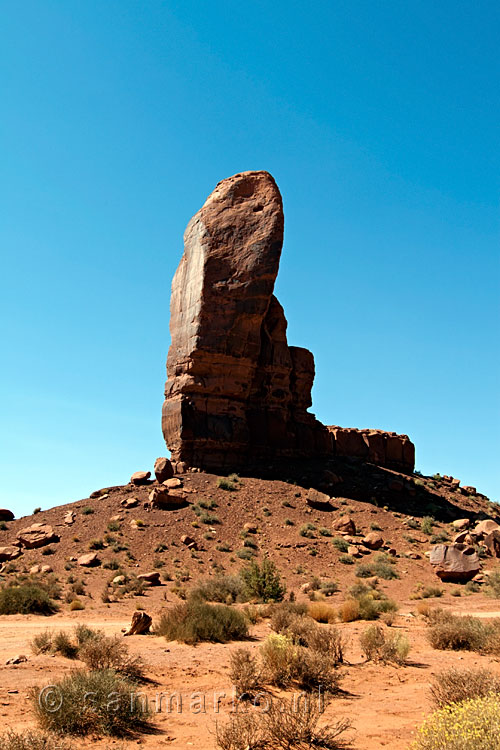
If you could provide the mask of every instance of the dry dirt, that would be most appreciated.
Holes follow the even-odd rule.
[[[258,557],[265,553],[276,562],[289,588],[301,600],[301,586],[315,577],[338,583],[339,591],[325,601],[337,608],[356,579],[356,566],[340,563],[341,554],[332,543],[331,522],[347,511],[355,522],[359,536],[377,527],[387,543],[396,549],[397,580],[379,580],[379,589],[398,602],[399,610],[393,628],[405,633],[411,642],[410,662],[404,668],[364,663],[357,639],[367,622],[338,625],[348,635],[347,663],[341,667],[343,694],[333,700],[324,713],[324,721],[346,716],[352,723],[353,747],[357,750],[406,750],[421,719],[430,711],[429,684],[433,673],[449,665],[487,665],[499,673],[499,664],[490,657],[464,652],[438,652],[427,645],[424,620],[414,614],[417,602],[411,598],[419,587],[438,584],[444,593],[435,603],[459,613],[472,613],[480,617],[500,616],[500,603],[481,592],[469,594],[458,584],[439,584],[425,556],[431,539],[415,526],[425,514],[440,517],[432,532],[452,535],[451,518],[493,516],[496,509],[483,497],[469,498],[430,478],[414,477],[417,493],[377,496],[376,489],[367,502],[349,495],[333,498],[330,513],[305,507],[306,485],[244,477],[235,493],[221,490],[214,475],[192,473],[182,477],[191,501],[185,508],[174,511],[146,510],[143,506],[150,488],[127,486],[111,488],[100,497],[89,498],[11,522],[0,534],[0,546],[14,540],[16,532],[35,521],[53,524],[60,537],[48,556],[40,550],[27,551],[13,564],[5,565],[0,582],[27,571],[34,563],[51,565],[63,588],[59,612],[50,617],[12,615],[0,617],[0,705],[1,727],[34,727],[27,697],[29,686],[51,683],[80,664],[58,656],[32,655],[29,643],[34,634],[46,628],[67,629],[81,622],[101,628],[108,634],[120,633],[128,624],[138,604],[154,618],[201,578],[237,571],[246,563],[238,554],[244,543],[241,533],[245,522],[256,523],[259,532],[252,536]],[[228,677],[229,653],[242,643],[187,646],[152,636],[133,636],[126,640],[131,651],[143,656],[151,682],[142,689],[152,703],[157,694],[183,694],[182,712],[162,710],[154,716],[155,733],[124,741],[102,739],[91,743],[99,748],[130,748],[140,743],[146,748],[215,748],[213,731],[216,719],[223,720],[232,708],[232,688]],[[116,565],[127,574],[161,570],[163,585],[146,590],[145,596],[104,601],[100,598],[107,581],[117,575]],[[92,539],[102,540],[105,548],[98,550],[102,565],[86,571],[70,560],[88,551]],[[83,579],[82,611],[70,612],[68,603],[72,578]],[[257,650],[271,629],[267,619],[253,625],[247,647]],[[205,523],[192,511],[198,502],[213,502],[211,522]],[[194,693],[206,696],[205,711],[197,712],[189,702]],[[186,533],[196,538],[199,549],[191,552],[179,540]],[[139,506],[126,512],[119,503],[126,497],[138,497]],[[298,529],[307,521],[315,526],[312,539],[301,536]],[[9,667],[4,662],[18,654],[26,654],[29,662]],[[71,527],[62,522],[67,510],[74,510],[77,518]],[[120,514],[119,530],[108,531],[109,518]],[[214,709],[214,692],[221,694],[218,714]],[[484,567],[492,570],[498,563],[486,557]],[[143,522],[139,529],[131,526],[133,519]],[[370,562],[377,553],[370,553],[361,562]],[[87,739],[74,747],[88,746]]]

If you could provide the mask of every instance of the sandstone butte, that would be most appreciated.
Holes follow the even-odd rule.
[[[265,171],[249,171],[232,176],[220,182],[187,226],[184,237],[184,252],[172,283],[170,328],[171,342],[167,360],[167,378],[162,416],[163,433],[173,461],[216,472],[250,469],[277,459],[304,459],[349,456],[407,472],[414,469],[414,446],[407,436],[378,430],[361,430],[322,425],[308,409],[312,406],[311,393],[315,372],[313,353],[287,343],[287,323],[283,308],[273,293],[283,244],[284,217],[281,194],[272,176]]]

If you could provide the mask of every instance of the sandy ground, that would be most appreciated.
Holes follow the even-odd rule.
[[[348,637],[347,664],[341,668],[343,694],[333,699],[324,714],[324,723],[342,717],[350,718],[353,727],[350,735],[357,750],[401,750],[409,747],[416,728],[432,707],[429,696],[429,685],[432,675],[444,667],[485,665],[500,673],[499,664],[490,657],[464,652],[438,652],[429,647],[425,636],[426,626],[420,617],[414,616],[415,602],[408,601],[402,605],[393,627],[409,637],[412,647],[408,665],[404,667],[383,666],[364,662],[359,647],[359,635],[368,623],[361,622],[339,625]],[[182,695],[182,710],[178,712],[176,699],[168,713],[164,696],[160,712],[154,714],[155,734],[141,736],[128,741],[96,740],[91,743],[97,747],[126,749],[140,744],[147,748],[216,748],[213,732],[216,720],[224,721],[233,706],[232,690],[228,674],[229,652],[243,644],[203,644],[193,647],[166,641],[156,636],[134,636],[127,639],[130,650],[142,656],[147,666],[147,676],[154,681],[141,689],[154,709],[158,694]],[[0,714],[2,727],[25,728],[34,726],[28,698],[28,688],[33,685],[51,684],[80,664],[58,656],[32,655],[29,643],[34,634],[47,628],[70,629],[79,621],[103,629],[108,634],[118,633],[129,624],[133,603],[128,612],[101,611],[62,613],[49,618],[29,616],[0,617]],[[478,594],[447,604],[453,611],[487,617],[500,615],[493,601]],[[245,645],[256,650],[270,631],[269,622],[264,619],[252,628],[252,638]],[[24,653],[29,661],[15,666],[5,664],[8,658]],[[205,710],[200,710],[201,695],[205,696]],[[87,740],[74,745],[78,747],[89,746]]]

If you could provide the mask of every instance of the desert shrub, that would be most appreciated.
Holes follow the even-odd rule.
[[[427,635],[432,648],[443,650],[467,650],[481,652],[489,650],[491,639],[497,629],[489,623],[485,623],[472,616],[460,616],[431,612],[430,626]]]
[[[8,529],[7,523],[4,521],[0,521],[0,531],[7,531]]]
[[[217,481],[217,487],[224,490],[229,491],[236,491],[237,487],[235,482],[228,478],[219,478]]]
[[[450,537],[446,531],[443,530],[431,536],[429,540],[431,544],[435,544],[444,543],[450,541]]]
[[[270,634],[260,649],[264,676],[269,684],[281,687],[287,687],[293,679],[296,674],[298,655],[298,647],[294,643],[291,637],[280,634]]]
[[[196,599],[191,599],[186,602],[175,605],[161,616],[156,632],[168,640],[176,640],[190,644],[194,644],[201,641],[224,642],[231,640],[240,640],[246,638],[248,634],[248,625],[245,616],[239,611],[223,604],[212,605]]]
[[[31,639],[30,644],[31,649],[34,654],[37,655],[44,653],[49,653],[52,649],[53,631],[47,629],[37,634]]]
[[[200,582],[196,588],[192,589],[191,594],[194,597],[198,597],[206,601],[224,603],[229,603],[246,600],[245,591],[245,586],[242,580],[239,576],[227,575],[218,575],[212,579],[208,579]]]
[[[88,546],[89,550],[101,550],[105,548],[105,544],[104,540],[100,539],[94,539],[90,541]]]
[[[120,522],[115,520],[111,521],[111,519],[108,523],[107,528],[109,532],[116,532],[120,531]]]
[[[249,597],[254,597],[264,602],[273,601],[282,601],[287,587],[282,583],[280,574],[275,564],[267,558],[264,558],[260,566],[257,562],[253,562],[246,568],[242,569],[240,575],[246,587]]]
[[[350,722],[346,720],[335,721],[322,728],[318,728],[318,722],[321,716],[321,712],[317,703],[311,699],[287,700],[274,701],[269,710],[261,715],[261,721],[263,725],[263,734],[268,748],[280,748],[284,750],[294,748],[322,748],[326,750],[337,750],[350,747],[350,743],[342,739],[342,735],[350,728]]]
[[[299,535],[306,538],[314,538],[315,534],[316,526],[309,522],[302,525],[299,529]]]
[[[70,611],[80,611],[84,609],[85,608],[83,603],[78,599],[73,599],[70,603],[69,607]]]
[[[317,622],[324,623],[330,623],[334,622],[336,618],[336,614],[334,608],[327,604],[320,602],[312,602],[308,607],[308,613],[311,618]]]
[[[430,598],[438,598],[442,596],[444,592],[439,586],[430,585],[423,588],[421,592],[421,595],[423,599]]]
[[[237,550],[236,554],[238,558],[248,561],[253,559],[255,553],[250,549],[246,548],[242,548],[238,550]]]
[[[148,716],[144,706],[138,701],[131,700],[131,695],[135,690],[135,685],[117,674],[114,670],[93,671],[77,670],[56,683],[52,683],[53,694],[62,701],[61,708],[55,711],[49,701],[40,699],[44,688],[36,687],[31,690],[31,704],[36,717],[42,729],[59,734],[81,735],[96,734],[126,736],[144,729]]]
[[[37,584],[28,583],[24,584],[3,587],[0,591],[0,615],[19,614],[37,614],[50,615],[56,613],[57,607],[50,597],[46,590]]]
[[[373,562],[359,564],[356,569],[356,576],[360,578],[377,577],[387,580],[399,578],[397,571],[393,567],[395,561],[385,555],[377,555]]]
[[[58,653],[67,658],[74,659],[78,656],[78,647],[72,640],[66,631],[61,630],[53,635],[52,642],[52,648],[53,652]]]
[[[75,638],[77,643],[79,647],[83,646],[87,641],[99,639],[103,637],[103,632],[90,627],[84,624],[77,624],[74,629]]]
[[[351,555],[347,554],[341,554],[339,558],[339,562],[343,564],[349,565],[353,565],[355,562],[354,558]]]
[[[425,516],[427,517],[422,518],[420,525],[420,530],[427,535],[431,535],[433,532],[433,527],[435,523],[435,519],[429,516]]]
[[[324,527],[320,527],[319,532],[320,535],[326,537],[331,537],[332,535],[332,533],[328,528]]]
[[[251,698],[260,688],[262,681],[261,675],[256,656],[251,653],[248,649],[238,648],[230,655],[230,679],[236,690],[239,698]]]
[[[58,737],[42,732],[28,730],[18,733],[10,730],[0,735],[0,750],[69,750],[73,747],[68,740],[64,740]]]
[[[331,693],[337,692],[339,688],[340,677],[335,668],[335,664],[333,658],[326,652],[322,652],[303,647],[298,647],[294,675],[293,675],[300,688],[306,690],[317,690],[320,688],[324,691]]]
[[[431,694],[436,707],[441,708],[450,703],[456,703],[474,698],[484,697],[491,693],[500,693],[500,677],[487,668],[461,668],[451,667],[436,674],[431,685]]]
[[[270,623],[271,627],[275,632],[280,633],[286,632],[292,622],[299,617],[301,617],[307,613],[307,605],[293,602],[280,602],[280,603],[272,605],[270,609]]]
[[[139,680],[143,678],[143,665],[140,657],[131,656],[126,645],[120,636],[106,636],[102,635],[101,637],[87,638],[84,643],[80,648],[78,653],[79,659],[85,663],[89,670],[93,671],[98,670],[113,670],[123,676],[131,680]]]
[[[363,652],[368,660],[389,663],[403,664],[406,660],[410,649],[410,645],[408,639],[404,636],[398,633],[387,634],[380,625],[371,625],[360,635],[360,644]]]
[[[89,515],[94,513],[95,512],[93,508],[89,506],[86,507],[82,509],[82,514],[85,515]]]
[[[345,539],[342,537],[335,537],[332,541],[332,543],[336,548],[339,551],[345,553],[347,552],[349,546]]]
[[[341,604],[338,612],[340,620],[345,623],[354,621],[359,619],[360,609],[359,602],[355,599],[348,599]]]
[[[492,571],[488,577],[488,585],[486,589],[487,595],[496,598],[500,598],[500,567],[499,567]]]
[[[427,718],[418,731],[417,738],[411,746],[412,750],[470,750],[494,750],[500,746],[500,696],[492,694],[485,697],[475,698],[457,703],[452,703],[443,707]]]
[[[215,736],[217,747],[221,750],[264,750],[266,747],[261,716],[250,712],[235,712],[230,715],[229,721],[223,725],[216,723]]]

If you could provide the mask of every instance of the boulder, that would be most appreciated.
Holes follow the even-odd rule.
[[[323,509],[331,507],[330,496],[313,488],[309,488],[306,498],[306,504],[317,509]]]
[[[0,522],[8,522],[14,520],[14,515],[12,511],[8,510],[9,509],[0,508]]]
[[[470,525],[470,519],[466,518],[461,518],[463,519],[457,519],[453,521],[451,525],[458,531],[462,531],[468,529]]]
[[[24,663],[28,661],[28,659],[25,655],[21,654],[15,656],[10,658],[6,661],[6,665],[16,665],[22,663]]]
[[[183,507],[186,503],[186,494],[180,490],[171,489],[162,485],[162,486],[154,488],[149,495],[149,500],[152,506],[164,510],[171,510]]]
[[[79,566],[86,567],[94,567],[100,565],[100,560],[96,552],[90,552],[79,557],[77,561]]]
[[[66,525],[72,525],[74,522],[76,517],[75,512],[71,511],[68,511],[65,515],[63,520]]]
[[[177,477],[173,477],[173,478],[167,480],[163,482],[163,485],[168,488],[173,489],[182,488],[183,484],[182,480]]]
[[[139,502],[138,498],[133,497],[130,497],[122,499],[120,505],[126,509],[131,509],[138,506]]]
[[[500,530],[500,526],[492,519],[487,519],[478,523],[474,529],[474,535],[486,535],[496,530]]]
[[[438,544],[431,548],[430,555],[430,563],[434,568],[437,576],[443,581],[467,582],[471,580],[480,572],[481,562],[474,548],[465,545],[457,544],[452,545]]]
[[[462,488],[465,493],[468,494],[475,495],[477,494],[477,490],[475,487],[471,486],[463,486]]]
[[[124,634],[125,636],[146,634],[149,633],[152,622],[152,618],[146,613],[137,611],[132,614],[132,621],[129,629]]]
[[[22,550],[17,546],[13,545],[4,546],[0,547],[0,562],[7,562],[12,561],[18,558],[22,554]]]
[[[117,586],[122,585],[126,583],[126,577],[123,575],[118,575],[113,578],[112,584]]]
[[[195,539],[186,534],[185,534],[181,536],[181,543],[186,546],[190,549],[197,549],[197,544]]]
[[[174,476],[174,470],[172,464],[168,458],[164,457],[160,457],[155,460],[154,469],[155,475],[158,482],[162,483],[170,479]]]
[[[40,523],[35,523],[17,533],[17,538],[24,547],[28,549],[33,549],[45,546],[54,542],[58,542],[59,538],[55,533],[51,525]]]
[[[138,486],[148,484],[151,476],[151,472],[138,471],[133,473],[130,479],[131,483]]]
[[[500,529],[495,529],[484,536],[483,542],[487,549],[490,555],[496,558],[500,558]]]
[[[153,571],[141,574],[136,577],[141,581],[148,585],[152,586],[161,585],[160,578],[160,572],[156,571]]]
[[[53,568],[49,565],[42,565],[40,568],[40,572],[42,575],[51,573],[53,572]]]
[[[243,528],[244,532],[252,534],[257,534],[258,530],[258,529],[257,525],[253,523],[248,522],[244,524]]]
[[[354,520],[348,515],[344,515],[335,519],[332,524],[332,527],[334,530],[344,534],[352,535],[356,533],[356,528]]]
[[[384,542],[383,537],[379,533],[375,532],[369,532],[362,540],[363,545],[370,550],[378,550],[383,546]]]
[[[351,545],[349,545],[346,553],[355,558],[359,558],[363,555],[362,554],[357,546]]]

